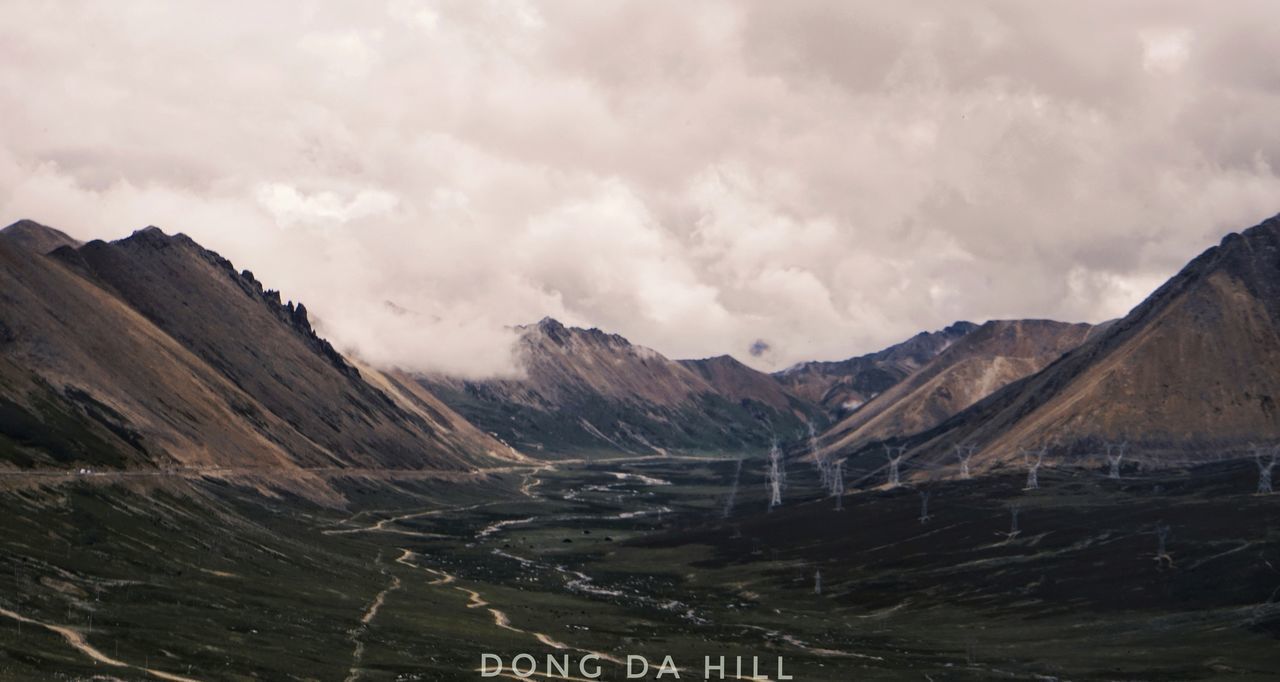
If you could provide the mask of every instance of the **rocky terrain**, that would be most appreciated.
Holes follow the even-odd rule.
[[[751,368],[729,355],[721,355],[709,358],[693,360],[679,360],[679,364],[689,369],[706,381],[719,394],[733,401],[752,401],[764,404],[780,411],[792,411],[813,412],[813,404],[794,395],[780,384],[774,377]]]
[[[150,228],[118,241],[77,244],[32,224],[0,232],[0,534],[0,679],[471,679],[484,652],[533,652],[540,676],[556,679],[545,656],[598,654],[606,676],[622,676],[624,656],[636,653],[695,666],[708,651],[786,658],[788,673],[805,680],[1268,679],[1280,630],[1278,498],[1265,493],[1245,439],[1275,442],[1280,298],[1280,223],[1269,221],[1203,254],[1123,320],[1094,327],[1033,320],[962,324],[844,363],[811,363],[775,377],[725,356],[676,362],[616,335],[545,321],[519,330],[524,377],[474,382],[374,368],[338,352],[313,331],[307,311],[189,239]],[[802,460],[834,400],[867,401],[815,441],[828,446],[814,462]],[[1133,458],[1113,474],[1097,467],[1096,445],[1123,437]],[[1030,486],[1017,450],[1049,446],[1046,468]],[[886,476],[881,441],[908,447],[902,478]],[[974,443],[973,477],[956,476],[952,447]],[[778,457],[762,457],[775,438],[783,442]]]
[[[395,391],[381,372],[359,370],[312,331],[304,305],[282,301],[247,272],[236,272],[228,261],[181,235],[171,237],[152,227],[117,242],[63,243],[47,256],[24,247],[66,241],[56,233],[22,225],[24,240],[0,239],[0,380],[5,388],[0,408],[0,453],[6,466],[33,468],[66,467],[234,468],[288,471],[331,467],[464,470],[508,456],[511,451],[467,424],[419,388]]]
[[[61,231],[29,220],[20,220],[0,230],[0,240],[6,240],[22,249],[39,254],[46,254],[62,246],[79,247],[81,243]]]
[[[728,357],[691,361],[672,361],[653,350],[600,330],[568,327],[550,318],[520,329],[517,354],[525,375],[518,378],[473,381],[438,375],[419,377],[422,384],[469,420],[522,451],[550,456],[613,452],[649,454],[675,452],[767,449],[775,439],[792,438],[806,430],[807,420],[822,418],[820,409],[785,392],[772,378]]]
[[[1249,455],[1250,444],[1267,445],[1280,439],[1280,261],[1280,219],[1273,218],[1242,232],[1226,236],[1221,243],[1199,255],[1131,312],[1039,372],[1010,385],[934,429],[909,439],[912,456],[923,469],[946,460],[957,443],[973,443],[978,449],[973,463],[984,468],[1020,464],[1023,449],[1048,447],[1048,462],[1100,465],[1103,442],[1129,442],[1129,461],[1147,466],[1168,466]]]
[[[816,361],[801,363],[773,375],[789,391],[799,397],[821,405],[835,419],[846,416],[872,398],[893,386],[919,369],[945,349],[976,328],[977,324],[961,321],[936,332],[922,332],[905,341],[876,352],[838,361]]]
[[[976,446],[975,466],[1016,464],[1025,449],[1048,447],[1053,458],[1096,460],[1103,441],[1129,441],[1134,459],[1242,455],[1251,442],[1280,438],[1276,294],[1280,289],[1276,220],[1270,220],[1205,252],[1124,319],[1097,327],[1031,320],[958,323],[877,352],[838,362],[808,362],[771,376],[727,356],[680,362],[601,330],[569,328],[550,318],[518,330],[522,377],[488,380],[416,375],[364,366],[340,353],[313,331],[305,305],[291,302],[188,238],[147,227],[120,241],[79,243],[57,230],[24,220],[0,231],[5,307],[0,316],[0,374],[6,386],[1,437],[6,461],[21,468],[46,466],[469,469],[478,463],[520,460],[522,452],[546,457],[764,451],[776,441],[798,443],[840,416],[819,440],[826,452],[847,455],[886,441],[906,443],[921,470],[947,461],[960,443]]]
[[[1040,370],[1090,337],[1096,329],[1092,325],[1066,323],[1044,320],[999,320],[985,323],[956,341],[919,369],[870,400],[824,434],[824,446],[838,450],[844,450],[906,434],[918,433],[929,429],[1006,385]]]

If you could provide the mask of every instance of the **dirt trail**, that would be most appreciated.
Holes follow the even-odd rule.
[[[496,501],[434,509],[426,511],[406,513],[380,520],[371,525],[354,528],[333,528],[322,531],[326,535],[354,534],[372,532],[384,532],[427,537],[444,537],[436,534],[390,529],[389,526],[403,521],[477,509],[502,504]],[[543,479],[537,477],[539,473],[559,470],[559,465],[577,463],[594,463],[643,461],[658,459],[688,459],[699,460],[704,458],[675,456],[639,456],[633,457],[593,460],[580,459],[566,460],[540,465],[525,473],[519,492],[526,497],[538,497],[532,490],[543,484]],[[670,482],[637,474],[618,472],[607,472],[621,480],[633,479],[649,485],[664,485]],[[506,467],[487,471],[509,471],[522,469],[525,467]],[[365,512],[361,512],[343,523],[350,523]]]
[[[621,665],[623,661],[600,652],[571,646],[555,639],[545,633],[526,630],[512,625],[508,615],[503,611],[494,607],[483,598],[481,594],[473,590],[455,585],[454,589],[462,592],[468,595],[469,601],[466,608],[473,609],[486,607],[492,618],[495,626],[514,632],[530,636],[534,638],[543,645],[559,650],[572,650],[596,655],[602,659]]]
[[[546,646],[559,650],[570,650],[595,655],[602,659],[622,666],[624,661],[602,652],[572,646],[557,640],[545,633],[522,629],[512,624],[508,615],[488,602],[480,592],[464,587],[454,585],[453,589],[466,594],[468,598],[467,609],[486,609],[491,616],[494,626],[513,632],[529,636]],[[403,555],[396,562],[419,569],[441,577],[428,584],[443,585],[456,582],[456,577],[446,572],[413,564],[409,559],[415,553],[402,548]]]
[[[544,471],[556,471],[556,466],[548,464],[537,468],[532,471],[525,474],[519,491],[527,497],[537,497],[531,490],[541,484],[543,480],[536,475]]]
[[[364,625],[368,625],[376,617],[377,613],[384,603],[386,598],[389,593],[400,587],[400,580],[398,576],[393,576],[390,585],[377,595],[369,607],[365,614],[361,617],[360,622]]]
[[[21,615],[8,609],[0,608],[0,614],[16,621],[41,627],[60,635],[70,645],[96,662],[115,667],[127,668],[141,671],[156,678],[172,682],[200,682],[195,679],[131,664],[108,656],[87,642],[83,634],[68,627],[50,624],[35,620]]]
[[[512,624],[507,613],[495,607],[477,591],[453,584],[452,588],[468,596],[467,609],[485,609],[489,614],[495,627],[531,637],[543,645],[558,650],[570,650],[597,656],[601,660],[623,666],[622,660],[602,652],[576,647],[557,640],[546,633],[522,629]],[[322,532],[331,535],[382,532],[421,536],[429,536],[433,534],[393,529],[388,526],[404,521],[476,509],[495,505],[501,502],[487,502],[402,514],[386,518],[364,527],[328,529]],[[371,622],[384,602],[387,594],[400,586],[399,578],[393,577],[392,583],[376,597],[362,618],[360,627],[352,631],[352,638],[356,646],[351,667],[346,682],[355,682],[360,676],[359,664],[364,652],[364,644],[360,636]],[[417,553],[405,548],[400,548],[402,553],[394,563],[429,573],[435,577],[427,584],[435,586],[445,586],[458,582],[456,577],[442,570],[422,566],[412,562]],[[520,493],[528,497],[538,497],[532,490],[543,483],[538,473],[557,470],[557,464],[545,464],[527,472],[519,489]],[[482,531],[480,538],[509,526],[529,522],[533,519],[520,519],[496,522]],[[643,476],[619,472],[609,472],[621,481],[632,479],[648,484],[664,484],[668,482]],[[547,679],[577,680],[577,678],[535,672],[533,676]],[[631,461],[667,458],[662,456],[646,457],[641,456],[606,461]],[[356,517],[352,517],[346,523],[353,522]],[[504,677],[513,677],[503,672]]]
[[[491,523],[476,533],[475,537],[477,540],[482,539],[500,531],[507,527],[527,524],[536,520],[536,517],[528,517],[524,518],[504,520]]]
[[[736,627],[762,632],[767,639],[779,641],[805,652],[816,656],[854,658],[878,661],[885,661],[882,657],[867,654],[817,647],[811,645],[790,634],[785,633],[772,629],[754,625],[741,624]]]
[[[403,553],[400,557],[396,559],[396,563],[427,572],[439,577],[437,579],[429,582],[428,585],[442,585],[451,583],[456,581],[455,577],[445,572],[415,564],[410,559],[418,554],[410,550],[401,548]]]
[[[360,618],[360,625],[351,631],[350,638],[354,643],[355,647],[353,651],[352,662],[344,682],[355,682],[361,675],[360,665],[364,654],[365,646],[362,636],[367,632],[368,628],[385,602],[388,595],[401,586],[400,578],[393,575],[387,587],[377,594]]]
[[[475,509],[499,504],[499,502],[488,502],[470,505],[435,509],[426,511],[409,513],[381,520],[370,526],[356,528],[330,529],[322,531],[325,535],[335,535],[371,532],[390,532],[429,537],[442,537],[436,534],[405,531],[388,530],[387,526],[401,521]]]

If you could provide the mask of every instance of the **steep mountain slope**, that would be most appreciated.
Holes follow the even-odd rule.
[[[1087,324],[1074,324],[1043,320],[1001,320],[987,322],[946,348],[919,370],[872,399],[823,435],[823,442],[833,448],[846,449],[887,438],[912,434],[930,429],[1005,385],[1038,371],[1087,339],[1095,328]]]
[[[79,247],[81,243],[61,231],[30,220],[20,220],[0,230],[0,239],[8,240],[20,248],[39,254],[46,254],[62,246]]]
[[[216,460],[233,465],[279,465],[289,461],[282,445],[268,441],[236,413],[252,407],[253,400],[128,306],[52,261],[0,240],[0,380],[4,386],[4,418],[0,431],[4,461],[22,466],[77,463],[115,466],[136,465],[209,464]],[[287,427],[277,421],[264,416],[262,430]]]
[[[1244,451],[1249,442],[1267,443],[1280,440],[1280,234],[1280,219],[1272,218],[1239,234],[1231,234],[1188,264],[1133,311],[1040,372],[1013,384],[912,441],[919,466],[944,460],[955,443],[970,442],[980,447],[973,464],[986,467],[1017,460],[1020,448],[1049,447],[1050,460],[1095,461],[1100,440],[1129,440],[1131,458],[1156,466],[1173,461],[1210,459]]]
[[[792,395],[772,376],[753,369],[727,354],[709,358],[677,361],[683,366],[694,372],[710,385],[718,394],[734,401],[756,401],[781,411],[812,411],[813,405]]]
[[[962,321],[935,332],[923,332],[903,342],[874,353],[834,362],[805,362],[772,375],[790,392],[803,399],[820,404],[834,417],[838,418],[848,414],[917,370],[939,353],[976,328],[976,324]]]
[[[4,419],[0,421],[0,451],[8,462],[22,466],[74,463],[119,466],[233,467],[272,470],[325,467],[466,469],[509,451],[415,392],[400,392],[394,397],[373,385],[309,328],[304,307],[280,304],[277,294],[263,291],[252,275],[235,273],[228,262],[183,236],[169,237],[151,227],[117,243],[92,242],[77,249],[64,245],[48,256],[38,256],[0,239],[0,380],[4,385]]]
[[[518,356],[526,374],[523,378],[473,381],[436,375],[420,377],[421,382],[469,420],[518,448],[556,454],[637,453],[764,448],[776,437],[791,437],[803,430],[806,419],[817,416],[814,407],[781,391],[769,377],[729,359],[677,362],[619,336],[594,329],[569,328],[550,318],[519,329]]]

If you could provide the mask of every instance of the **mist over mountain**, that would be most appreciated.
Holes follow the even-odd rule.
[[[391,392],[372,383],[386,381],[380,372],[363,373],[310,329],[305,305],[282,301],[249,273],[235,271],[229,262],[183,235],[169,236],[152,227],[115,242],[64,243],[46,256],[38,250],[63,239],[54,229],[23,226],[29,240],[0,239],[3,306],[0,310],[0,374],[6,387],[0,437],[7,465],[25,467],[65,466],[227,468],[284,472],[331,467],[463,470],[508,455],[508,449],[477,431],[441,405],[408,392]]]
[[[190,238],[147,227],[122,240],[81,244],[52,228],[25,220],[0,232],[8,264],[3,329],[5,374],[13,390],[5,429],[10,461],[26,466],[81,460],[118,466],[341,467],[462,467],[528,452],[559,456],[610,452],[651,453],[762,450],[774,442],[799,442],[814,425],[827,451],[848,452],[885,440],[910,439],[921,458],[941,460],[958,443],[978,443],[983,467],[1016,460],[1021,449],[1048,445],[1063,457],[1089,459],[1103,440],[1127,440],[1157,461],[1163,453],[1204,458],[1280,436],[1275,409],[1277,293],[1280,289],[1275,218],[1207,250],[1122,320],[1096,327],[1039,320],[959,322],[868,355],[837,362],[807,362],[770,376],[727,356],[675,361],[613,333],[566,326],[552,319],[516,329],[515,370],[508,378],[482,379],[416,372],[344,355],[314,331],[306,305],[291,303]],[[419,313],[388,303],[389,313],[412,318]]]
[[[521,327],[518,355],[524,373],[520,378],[479,381],[439,375],[422,375],[421,383],[472,422],[523,451],[551,456],[619,451],[634,454],[760,450],[777,440],[794,439],[806,431],[809,420],[822,420],[821,409],[788,393],[772,378],[728,357],[675,362],[651,349],[630,343],[625,337],[595,329],[570,328],[549,317],[536,324]]]

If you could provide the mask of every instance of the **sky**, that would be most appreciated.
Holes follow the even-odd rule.
[[[518,373],[511,327],[551,316],[569,324],[600,327],[679,359],[729,353],[762,370],[865,353],[954,321],[1029,317],[1096,322],[1123,315],[1198,252],[1280,210],[1280,4],[1272,2],[755,2],[392,0],[385,2],[16,2],[0,4],[0,223],[32,218],[82,239],[118,238],[147,225],[185,233],[309,308],[318,327],[337,347],[376,364],[478,377]]]

